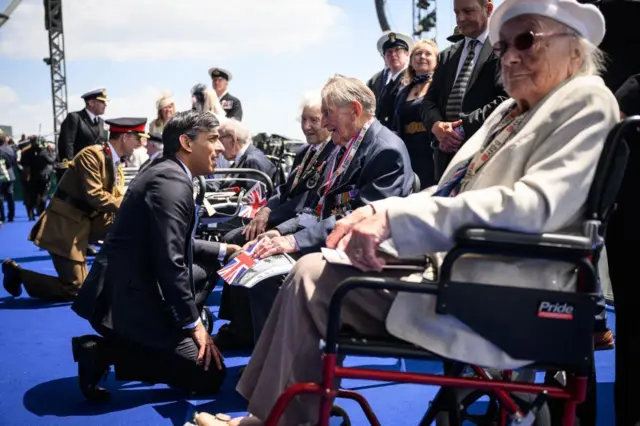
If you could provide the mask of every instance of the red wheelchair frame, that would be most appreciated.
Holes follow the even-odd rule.
[[[615,198],[621,185],[629,153],[628,147],[624,139],[629,128],[638,128],[640,120],[639,116],[628,118],[614,127],[606,139],[586,204],[584,237],[553,234],[536,235],[489,229],[464,229],[457,234],[455,247],[447,254],[442,266],[438,283],[413,283],[376,277],[350,278],[340,283],[330,302],[326,342],[322,342],[323,358],[322,383],[297,383],[286,389],[277,401],[265,422],[266,426],[276,426],[290,401],[297,395],[308,394],[318,395],[321,400],[318,426],[328,426],[334,399],[338,397],[354,400],[360,405],[371,425],[381,425],[371,407],[362,395],[354,391],[334,388],[335,379],[345,378],[436,385],[445,388],[467,388],[490,391],[500,403],[500,426],[507,426],[510,414],[515,421],[530,420],[548,398],[564,400],[562,426],[574,426],[577,406],[585,401],[589,377],[593,374],[593,335],[594,315],[599,288],[596,269],[607,221],[615,207]],[[450,377],[439,375],[381,371],[359,368],[346,368],[338,365],[338,356],[348,354],[436,359],[446,361],[418,347],[396,339],[376,345],[375,340],[352,335],[340,335],[341,300],[355,288],[429,294],[437,297],[437,312],[454,316],[517,359],[534,359],[538,370],[567,371],[566,386],[543,385],[511,382],[511,371],[502,372],[506,380],[492,380],[480,366],[470,366],[479,378]],[[542,259],[572,263],[578,269],[577,293],[572,293],[456,282],[451,281],[452,266],[460,257],[471,254]],[[568,302],[575,308],[570,321],[546,321],[540,315],[540,300]],[[534,344],[524,348],[511,329],[492,330],[493,323],[507,324],[518,317],[519,332],[527,335]],[[521,393],[538,395],[525,413],[509,393]],[[420,424],[430,425],[442,408],[439,399],[442,389]],[[509,301],[518,308],[505,311],[493,308],[496,300]]]

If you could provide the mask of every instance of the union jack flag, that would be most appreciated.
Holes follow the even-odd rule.
[[[220,278],[222,278],[227,284],[231,285],[236,282],[253,266],[258,262],[251,257],[259,245],[259,242],[256,243],[243,252],[242,252],[221,269],[217,272]]]
[[[254,218],[257,212],[263,207],[267,204],[267,199],[262,190],[262,184],[258,181],[247,193],[245,197],[247,204],[242,207],[239,213],[239,217]]]

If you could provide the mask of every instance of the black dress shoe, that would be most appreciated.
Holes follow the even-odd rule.
[[[3,285],[6,291],[14,297],[19,297],[22,293],[22,283],[20,275],[20,268],[17,263],[10,259],[6,259],[2,265],[3,281]]]
[[[245,336],[234,327],[232,322],[221,326],[217,334],[213,336],[213,340],[216,346],[220,351],[253,349],[254,344],[253,340],[249,336]]]
[[[74,361],[78,363],[78,376],[80,389],[85,398],[92,401],[104,401],[110,397],[109,391],[99,386],[98,383],[106,378],[110,370],[110,366],[104,345],[104,338],[93,335],[87,335],[72,338],[72,348]]]

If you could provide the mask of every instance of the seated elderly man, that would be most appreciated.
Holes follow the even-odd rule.
[[[276,167],[262,151],[253,146],[251,135],[246,126],[242,123],[233,119],[222,119],[220,129],[220,140],[224,148],[223,157],[229,161],[233,161],[231,168],[253,169],[263,172],[272,180],[276,172]],[[233,180],[215,182],[213,185],[207,184],[207,190],[214,191],[220,188],[239,187],[249,190],[259,181],[266,184],[265,179],[256,175],[244,173],[239,173],[231,176],[226,175],[227,178],[232,178]]]
[[[581,216],[606,135],[620,117],[615,98],[598,75],[602,60],[597,48],[605,33],[604,18],[596,7],[571,0],[507,0],[498,7],[490,22],[490,37],[500,58],[505,88],[511,98],[503,102],[455,156],[434,194],[427,190],[404,198],[397,197],[371,203],[339,222],[327,241],[329,247],[343,248],[355,266],[362,271],[382,271],[384,262],[375,255],[380,242],[391,238],[401,257],[448,251],[452,246],[455,232],[463,226],[495,227],[530,233],[558,232],[565,233],[580,232]],[[237,389],[248,401],[252,416],[226,422],[205,417],[200,424],[260,425],[284,389],[297,382],[321,381],[321,360],[318,343],[325,333],[328,302],[337,285],[346,278],[360,274],[355,268],[328,264],[319,253],[302,258],[284,283]],[[342,322],[367,335],[390,333],[448,359],[502,369],[516,369],[531,363],[527,360],[515,359],[459,322],[456,318],[435,314],[435,297],[383,292],[354,292],[343,301]],[[569,266],[552,262],[468,258],[461,261],[455,272],[457,280],[570,291],[575,289],[575,272]],[[280,423],[284,425],[316,424],[319,402],[314,396],[293,399]],[[383,276],[403,276],[385,270]]]
[[[319,186],[322,174],[327,164],[327,159],[336,147],[331,141],[329,131],[322,127],[321,92],[307,94],[302,104],[300,120],[302,132],[305,136],[307,144],[296,156],[293,163],[291,172],[286,182],[279,186],[276,191],[269,199],[266,206],[261,209],[247,226],[230,232],[224,237],[225,241],[237,244],[245,244],[266,231],[290,219],[294,218],[305,208],[313,208],[317,200],[317,187]]]
[[[411,193],[414,177],[409,156],[403,141],[374,118],[376,102],[373,92],[359,79],[337,76],[330,79],[322,90],[322,126],[329,130],[332,141],[337,147],[328,158],[327,167],[308,204],[309,208],[293,219],[281,224],[261,237],[261,243],[254,252],[256,257],[263,258],[282,253],[309,253],[319,251],[338,220],[357,208],[375,201],[394,196],[404,197]],[[221,328],[216,337],[216,343],[223,350],[252,346],[253,336],[248,299],[242,287],[224,285],[220,313],[221,317],[231,320],[231,325]],[[270,300],[261,294],[260,299]],[[260,301],[263,306],[271,303]]]

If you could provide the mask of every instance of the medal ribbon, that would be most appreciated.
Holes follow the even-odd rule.
[[[297,171],[292,184],[291,190],[295,189],[299,182],[301,177],[313,166],[329,141],[327,140],[317,147],[314,154],[309,163],[307,161],[310,155],[313,150],[312,147],[308,149]]]
[[[316,213],[318,217],[322,217],[322,213],[324,206],[327,194],[338,178],[350,165],[369,127],[373,123],[374,119],[371,119],[365,123],[356,136],[349,143],[346,152],[336,170],[335,167],[339,149],[337,146],[334,153],[330,169],[325,182],[320,186],[319,190],[325,188],[316,208]]]
[[[479,171],[519,130],[526,115],[517,116],[517,108],[514,108],[510,110],[499,125],[497,130],[487,139],[492,141],[482,149],[476,153],[468,167],[461,184],[461,191],[467,186],[469,182]]]

